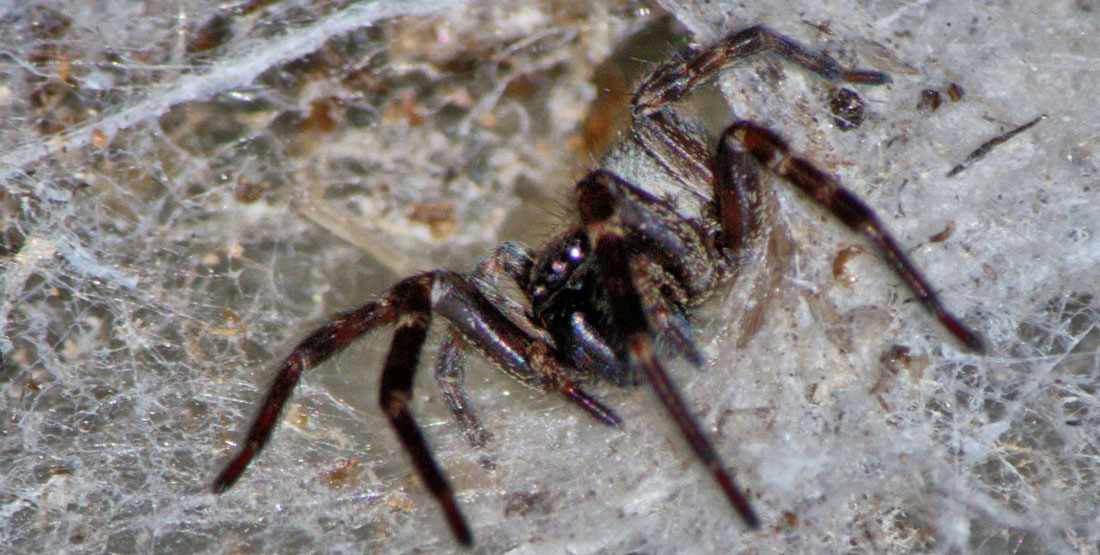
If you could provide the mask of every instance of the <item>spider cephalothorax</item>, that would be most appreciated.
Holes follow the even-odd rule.
[[[471,347],[524,385],[558,393],[605,424],[620,424],[619,416],[580,389],[580,379],[593,376],[619,384],[648,383],[744,522],[755,529],[760,521],[672,384],[661,362],[674,355],[701,364],[689,312],[754,257],[769,225],[768,190],[758,176],[760,166],[774,172],[826,208],[846,226],[864,235],[920,302],[956,337],[973,350],[981,350],[981,339],[945,310],[927,283],[866,204],[806,160],[792,156],[785,142],[772,132],[749,121],[736,121],[723,132],[716,147],[708,147],[702,126],[673,106],[697,85],[721,70],[758,53],[773,53],[828,80],[870,85],[888,83],[887,75],[873,71],[851,70],[764,27],[754,27],[733,33],[711,47],[675,59],[659,67],[638,85],[632,100],[632,129],[575,188],[576,219],[536,252],[516,243],[502,243],[470,273],[434,270],[406,278],[360,308],[338,315],[304,339],[285,359],[242,446],[213,483],[215,492],[228,490],[267,441],[302,371],[341,351],[356,338],[383,325],[395,324],[391,347],[382,369],[380,403],[428,490],[437,498],[459,543],[472,545],[472,535],[445,477],[432,456],[409,410],[413,378],[433,315],[443,317],[449,329],[434,372],[450,409],[472,445],[481,446],[489,436],[475,417],[462,386],[462,354]],[[521,294],[515,299],[496,286],[501,278],[512,280]]]

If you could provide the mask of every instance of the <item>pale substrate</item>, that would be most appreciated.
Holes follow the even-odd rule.
[[[218,2],[0,2],[1,240],[0,544],[20,552],[432,552],[455,549],[439,511],[420,486],[375,404],[384,332],[307,375],[274,441],[233,490],[216,498],[207,486],[242,434],[279,357],[327,314],[355,306],[412,269],[467,268],[499,239],[542,240],[589,161],[578,149],[580,125],[597,94],[592,68],[649,20],[641,5],[611,3],[583,11],[558,5],[443,8],[464,2],[415,3],[415,9],[400,3],[284,2],[223,10]],[[889,87],[854,87],[867,102],[868,118],[857,130],[841,132],[828,114],[828,84],[778,61],[757,59],[722,81],[733,111],[773,127],[873,205],[954,310],[989,340],[987,356],[966,352],[939,328],[874,257],[859,253],[835,276],[832,265],[844,248],[863,241],[781,186],[779,224],[796,249],[744,277],[771,290],[763,325],[748,339],[740,316],[754,304],[744,288],[721,294],[699,314],[709,362],[702,372],[673,362],[672,371],[766,522],[761,532],[746,533],[646,391],[593,387],[627,422],[622,430],[608,430],[551,395],[523,390],[480,363],[471,366],[468,382],[477,410],[496,440],[481,454],[461,440],[430,378],[432,353],[425,353],[414,409],[486,552],[560,553],[785,552],[1096,552],[1099,548],[1097,307],[1092,289],[1100,255],[1097,192],[1100,148],[1096,109],[1099,4],[1081,0],[1040,7],[1031,2],[959,7],[952,3],[836,2],[810,9],[785,1],[729,7],[666,6],[704,44],[745,25],[763,23],[850,63],[891,73]],[[944,174],[985,140],[1043,113],[1048,118],[951,179]],[[916,108],[921,89],[962,85],[965,96],[932,112]],[[894,344],[908,347],[913,362],[891,375],[881,358]],[[929,240],[951,224],[954,231],[940,243]]]

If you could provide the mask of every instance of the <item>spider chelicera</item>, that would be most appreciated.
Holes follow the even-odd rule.
[[[768,169],[797,187],[850,228],[864,235],[912,293],[955,336],[974,351],[982,351],[981,339],[944,308],[930,286],[866,204],[806,160],[792,156],[780,136],[749,121],[736,121],[723,132],[716,148],[708,148],[702,125],[673,106],[702,82],[734,64],[759,53],[772,53],[825,79],[864,85],[887,84],[889,76],[876,71],[847,69],[828,56],[810,50],[769,29],[757,26],[736,32],[708,48],[676,58],[654,69],[638,86],[631,100],[632,128],[575,188],[577,216],[563,232],[536,251],[514,242],[502,243],[470,273],[435,270],[405,278],[362,307],[337,315],[298,344],[283,362],[241,447],[213,482],[215,493],[228,490],[266,444],[301,373],[340,352],[359,336],[391,323],[396,327],[381,375],[380,404],[424,484],[440,504],[457,542],[469,546],[474,540],[449,483],[431,453],[409,410],[413,379],[433,315],[442,316],[449,328],[434,372],[447,404],[472,446],[481,447],[489,437],[473,413],[462,386],[464,353],[471,347],[523,385],[559,393],[604,424],[620,425],[620,417],[580,387],[583,378],[602,378],[620,386],[647,382],[747,527],[758,528],[761,522],[687,407],[664,368],[661,359],[680,355],[697,365],[704,361],[693,339],[692,310],[756,257],[768,225],[769,191],[759,177],[757,165]],[[521,298],[510,298],[496,285],[501,278],[513,279]]]

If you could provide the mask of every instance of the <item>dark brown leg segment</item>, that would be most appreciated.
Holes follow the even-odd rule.
[[[718,151],[714,160],[714,201],[717,206],[718,218],[721,225],[722,246],[732,258],[739,258],[742,250],[753,246],[761,237],[763,228],[762,224],[765,216],[765,194],[756,165],[751,155],[744,150],[738,142],[724,140],[719,143]]]
[[[346,348],[356,338],[394,320],[395,314],[390,298],[386,297],[335,317],[332,322],[314,332],[295,347],[285,360],[271,385],[249,430],[244,443],[237,453],[219,474],[211,486],[215,493],[222,493],[231,487],[242,474],[250,462],[263,448],[270,438],[284,406],[299,380],[301,372],[322,362]]]
[[[484,447],[492,437],[491,433],[482,426],[473,409],[464,388],[464,368],[465,354],[468,347],[461,334],[451,329],[441,345],[436,365],[435,376],[437,385],[443,394],[444,400],[461,429],[464,437],[471,446],[477,449]]]
[[[433,311],[447,319],[451,326],[461,334],[467,342],[506,373],[527,386],[556,392],[580,407],[598,420],[609,425],[618,425],[622,421],[614,412],[586,393],[570,377],[574,371],[565,356],[548,343],[530,335],[502,314],[488,297],[484,295],[464,275],[443,271],[436,271],[431,274],[436,281],[436,289],[433,293]]]
[[[435,369],[435,379],[453,416],[458,423],[468,443],[475,448],[483,448],[493,435],[481,425],[464,389],[464,362],[470,345],[458,330],[451,328],[441,346]],[[528,319],[523,307],[499,292],[497,286],[501,277],[509,277],[522,289],[532,261],[530,254],[526,247],[518,243],[506,242],[499,245],[486,257],[480,260],[470,279],[483,285],[480,289],[487,295],[496,294],[489,299],[511,322],[524,322]],[[532,335],[538,332],[539,328],[532,324],[524,328],[525,332]]]
[[[431,276],[420,276],[399,282],[391,291],[397,316],[397,325],[382,372],[380,390],[380,404],[427,489],[441,504],[446,520],[458,542],[467,547],[473,544],[472,534],[455,501],[453,490],[431,453],[408,408],[412,395],[412,386],[421,351],[431,323],[431,294],[433,283]]]
[[[877,218],[872,210],[851,192],[841,186],[832,178],[803,159],[791,156],[788,146],[779,136],[767,129],[748,121],[740,121],[730,126],[723,136],[718,156],[728,156],[742,147],[759,162],[790,182],[827,209],[849,228],[860,233],[873,243],[881,256],[927,309],[956,337],[974,351],[983,352],[984,346],[981,337],[964,325],[944,307],[926,280]]]
[[[567,364],[562,356],[548,345],[529,336],[496,309],[467,277],[453,272],[436,271],[404,280],[391,289],[397,325],[381,377],[380,403],[425,485],[440,503],[454,535],[462,545],[472,546],[472,535],[456,503],[452,489],[432,455],[408,408],[412,395],[412,385],[421,350],[429,329],[433,312],[447,319],[454,330],[489,359],[524,383],[557,392],[606,424],[616,425],[621,421],[617,416],[567,378]]]
[[[270,437],[281,411],[305,369],[316,365],[342,350],[354,339],[380,326],[392,323],[396,326],[381,377],[379,402],[425,486],[440,503],[456,540],[466,546],[472,545],[472,535],[457,505],[452,488],[434,459],[409,409],[413,380],[434,312],[448,320],[460,342],[475,347],[489,359],[527,385],[557,392],[605,424],[616,425],[621,422],[617,415],[585,392],[569,377],[572,370],[564,356],[540,338],[533,337],[510,320],[474,284],[472,278],[452,272],[434,271],[405,279],[395,285],[379,300],[339,316],[301,342],[285,360],[268,392],[243,446],[214,481],[213,490],[218,493],[226,491],[239,477]],[[466,402],[460,390],[459,401]]]
[[[640,85],[635,94],[632,103],[636,114],[647,114],[671,102],[679,101],[701,82],[745,59],[758,54],[769,53],[775,54],[826,79],[845,81],[857,84],[883,84],[891,81],[886,74],[875,71],[844,68],[829,56],[813,51],[782,35],[762,26],[754,26],[731,34],[721,41],[701,51],[660,67]]]
[[[582,222],[589,236],[598,265],[601,281],[608,295],[612,320],[626,341],[628,360],[623,362],[631,368],[641,370],[696,455],[707,467],[736,511],[750,528],[759,528],[759,519],[725,468],[719,456],[690,413],[678,391],[657,359],[652,342],[653,334],[649,327],[640,296],[631,278],[629,254],[625,245],[627,232],[618,212],[619,205],[612,189],[618,186],[618,179],[608,173],[597,171],[588,176],[577,185],[577,200]]]

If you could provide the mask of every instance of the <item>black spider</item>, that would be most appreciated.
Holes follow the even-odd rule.
[[[470,346],[524,385],[559,393],[605,424],[620,425],[618,415],[579,388],[581,378],[598,377],[623,386],[647,381],[744,522],[757,529],[759,520],[683,401],[660,362],[662,357],[680,355],[697,364],[703,361],[694,343],[690,311],[752,259],[768,225],[767,194],[756,166],[764,166],[796,186],[855,231],[863,234],[925,307],[955,336],[976,352],[983,350],[980,338],[944,309],[928,284],[864,202],[806,160],[791,156],[783,139],[748,120],[729,125],[715,149],[706,148],[702,126],[672,107],[698,84],[731,65],[761,52],[777,55],[828,80],[867,85],[887,83],[888,75],[874,71],[844,69],[834,60],[761,26],[735,32],[711,47],[667,62],[642,81],[632,98],[632,129],[575,188],[578,219],[536,252],[516,243],[502,243],[470,273],[435,270],[403,279],[378,298],[336,317],[302,341],[287,357],[267,393],[242,447],[213,482],[214,492],[226,492],[265,445],[302,371],[335,355],[360,336],[388,323],[397,325],[381,376],[380,403],[425,485],[438,500],[457,541],[468,546],[474,541],[448,482],[432,456],[408,408],[413,378],[433,314],[443,316],[450,328],[436,367],[436,377],[450,408],[472,446],[482,446],[488,437],[472,412],[462,386],[462,357]],[[524,297],[507,298],[496,286],[501,276],[513,279]]]

